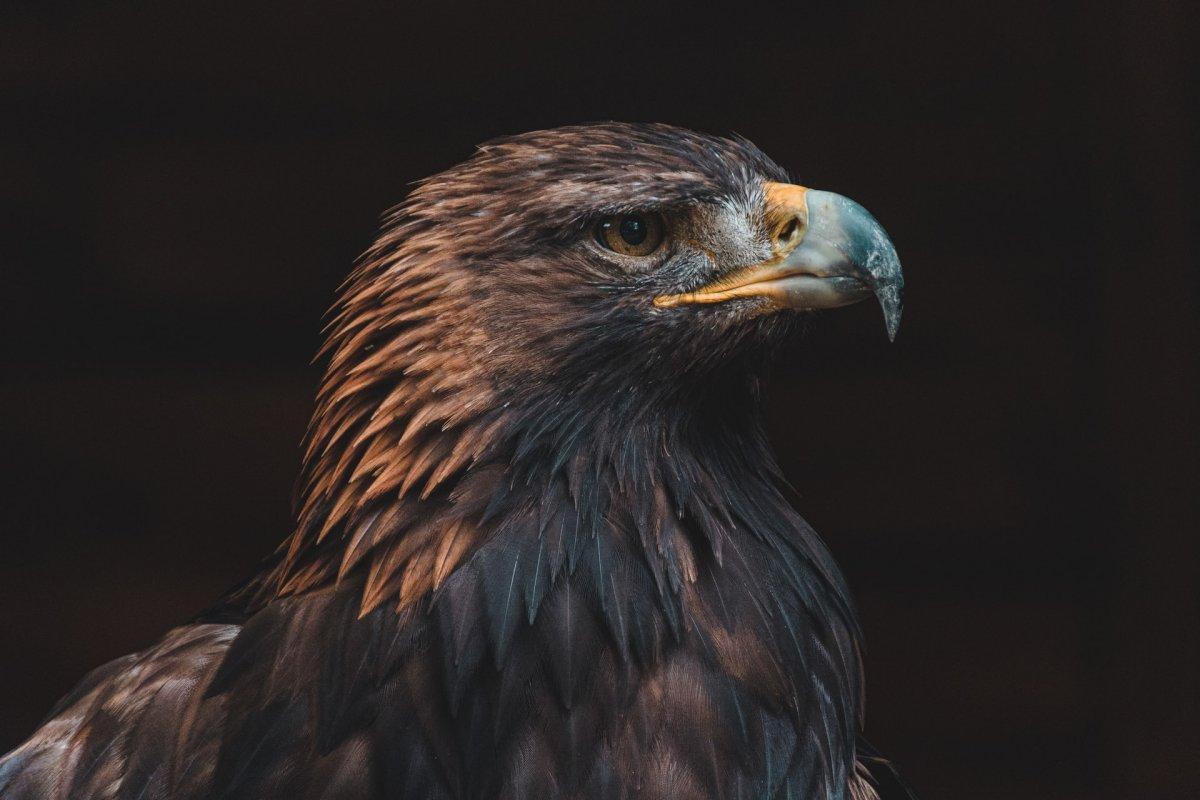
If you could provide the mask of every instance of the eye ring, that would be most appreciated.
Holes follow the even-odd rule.
[[[598,244],[606,249],[622,255],[634,257],[643,257],[651,255],[659,249],[665,240],[665,228],[659,214],[635,212],[627,214],[611,216],[600,220],[595,229],[595,237]]]

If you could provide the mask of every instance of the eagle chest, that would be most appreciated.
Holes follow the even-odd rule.
[[[441,645],[429,648],[429,673],[446,692],[445,716],[429,722],[429,741],[444,743],[443,759],[463,796],[560,797],[713,797],[743,787],[783,787],[796,770],[812,706],[834,703],[827,688],[802,670],[801,636],[781,638],[771,619],[792,611],[779,604],[770,615],[758,594],[770,590],[776,578],[760,575],[758,582],[712,565],[695,565],[674,596],[662,596],[652,568],[639,554],[615,552],[602,561],[604,542],[585,542],[574,569],[554,577],[530,615],[528,605],[508,639],[496,623],[499,601],[482,585],[473,593],[454,586],[442,599],[471,597],[481,607],[467,617],[451,600],[438,616],[430,637]],[[835,764],[813,762],[803,770],[809,780],[814,772],[838,772]],[[519,566],[506,572],[516,585],[524,574]],[[484,575],[506,574],[488,567]],[[802,625],[795,618],[781,627]]]

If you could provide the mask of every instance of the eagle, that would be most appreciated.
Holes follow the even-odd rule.
[[[340,289],[320,357],[325,362],[298,482],[295,529],[249,580],[152,646],[98,668],[56,705],[38,731],[0,761],[0,797],[134,800],[228,798],[460,800],[780,798],[842,800],[908,797],[908,789],[889,763],[861,739],[863,688],[860,628],[846,583],[825,545],[798,513],[763,429],[764,370],[810,312],[877,297],[891,338],[901,315],[903,279],[896,251],[879,223],[860,205],[840,195],[799,186],[747,139],[711,136],[660,124],[600,123],[526,133],[485,143],[467,161],[421,182],[383,221],[380,233]]]

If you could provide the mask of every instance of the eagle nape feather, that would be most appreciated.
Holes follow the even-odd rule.
[[[799,186],[752,144],[661,125],[604,123],[533,132],[489,142],[463,163],[424,181],[393,211],[339,293],[321,355],[325,368],[306,442],[294,530],[253,579],[149,648],[97,669],[63,700],[26,742],[0,760],[0,798],[21,798],[363,798],[464,799],[750,798],[897,799],[913,796],[891,765],[861,739],[863,692],[861,636],[849,591],[825,544],[798,514],[763,429],[764,370],[806,314],[875,297],[893,337],[901,314],[903,278],[891,240],[866,209],[840,195]]]

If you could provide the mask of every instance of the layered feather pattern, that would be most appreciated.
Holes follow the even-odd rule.
[[[862,693],[859,635],[846,587],[825,546],[794,510],[760,424],[761,378],[769,352],[793,321],[704,310],[689,321],[648,316],[641,292],[655,280],[684,283],[705,267],[701,254],[656,276],[608,271],[577,244],[597,215],[647,208],[700,218],[715,206],[754,219],[763,181],[782,179],[782,172],[747,142],[702,136],[670,127],[605,124],[534,133],[485,145],[472,160],[427,181],[385,221],[384,232],[345,285],[322,355],[328,364],[308,438],[296,530],[252,582],[145,652],[119,660],[88,676],[29,741],[0,761],[0,796],[7,798],[662,798],[870,798],[887,762],[858,754]]]

